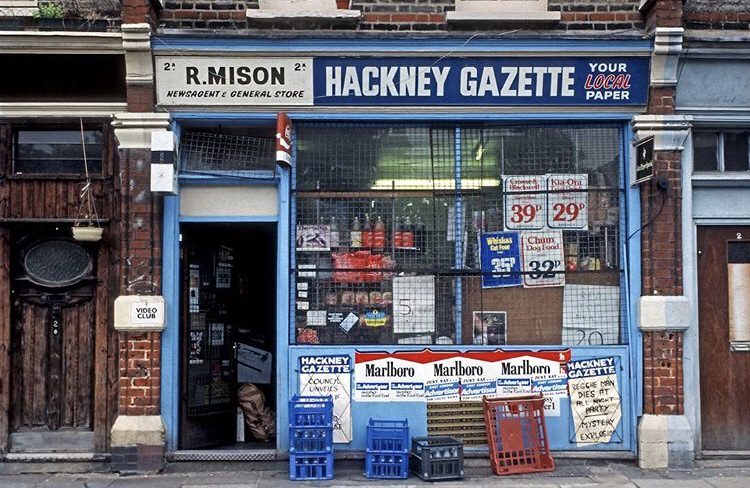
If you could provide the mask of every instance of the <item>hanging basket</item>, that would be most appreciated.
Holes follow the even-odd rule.
[[[103,228],[99,227],[93,227],[73,226],[72,229],[72,233],[74,240],[78,241],[89,242],[96,242],[101,240],[103,236]]]

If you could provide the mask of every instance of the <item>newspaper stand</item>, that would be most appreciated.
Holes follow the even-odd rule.
[[[365,471],[366,477],[380,479],[407,479],[409,472],[409,452],[408,448],[409,436],[408,420],[379,420],[370,418],[367,428],[367,439]]]
[[[331,397],[299,396],[295,395],[289,403],[289,452],[290,480],[321,480],[333,478],[333,403]]]
[[[555,467],[554,461],[551,457],[544,415],[544,399],[542,394],[494,399],[483,398],[485,420],[491,464],[495,475],[504,475],[553,471]]]
[[[463,442],[454,438],[446,436],[429,436],[427,437],[416,437],[412,439],[412,450],[410,458],[411,470],[420,478],[425,481],[432,481],[462,479],[464,475],[463,462]]]

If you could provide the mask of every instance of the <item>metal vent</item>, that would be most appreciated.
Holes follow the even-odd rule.
[[[219,172],[231,174],[244,175],[248,172],[273,172],[275,168],[275,139],[269,138],[231,135],[191,131],[184,134],[181,139],[180,148],[183,172]]]

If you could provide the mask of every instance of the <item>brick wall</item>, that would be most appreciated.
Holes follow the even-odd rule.
[[[678,415],[683,414],[683,391],[682,378],[683,334],[675,332],[649,332],[644,334],[643,350],[644,362],[644,413],[660,415]]]
[[[684,4],[684,19],[685,27],[689,29],[743,30],[750,30],[750,0],[724,0],[720,1],[712,0],[686,0]]]
[[[119,224],[121,281],[119,295],[152,295],[161,293],[161,201],[150,192],[150,152],[146,150],[120,150],[120,199],[121,203]],[[159,413],[160,395],[160,333],[120,333],[119,373],[119,413],[125,415],[150,415]]]
[[[158,16],[157,11],[157,6],[154,0],[122,0],[122,23],[148,23],[152,25],[152,28],[156,26],[156,20]]]
[[[450,30],[454,27],[445,24],[446,13],[455,9],[455,0],[353,0],[351,8],[362,12],[361,21],[354,26],[325,22],[310,22],[304,25],[296,23],[291,26],[296,29],[342,29],[366,31],[383,31],[422,32]],[[549,10],[561,11],[562,21],[550,28],[565,31],[619,31],[643,28],[643,19],[638,10],[639,0],[549,0]],[[258,1],[214,0],[166,0],[164,10],[160,11],[159,27],[175,29],[247,29],[245,10],[258,8]],[[460,30],[495,30],[492,28],[463,25]],[[269,24],[264,29],[291,28],[288,24]],[[505,26],[496,30],[509,30]]]

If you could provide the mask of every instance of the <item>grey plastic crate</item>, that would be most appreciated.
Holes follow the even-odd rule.
[[[410,463],[411,471],[424,481],[431,481],[461,479],[464,475],[464,469],[463,442],[452,437],[444,436],[412,437],[412,449],[410,457]]]

